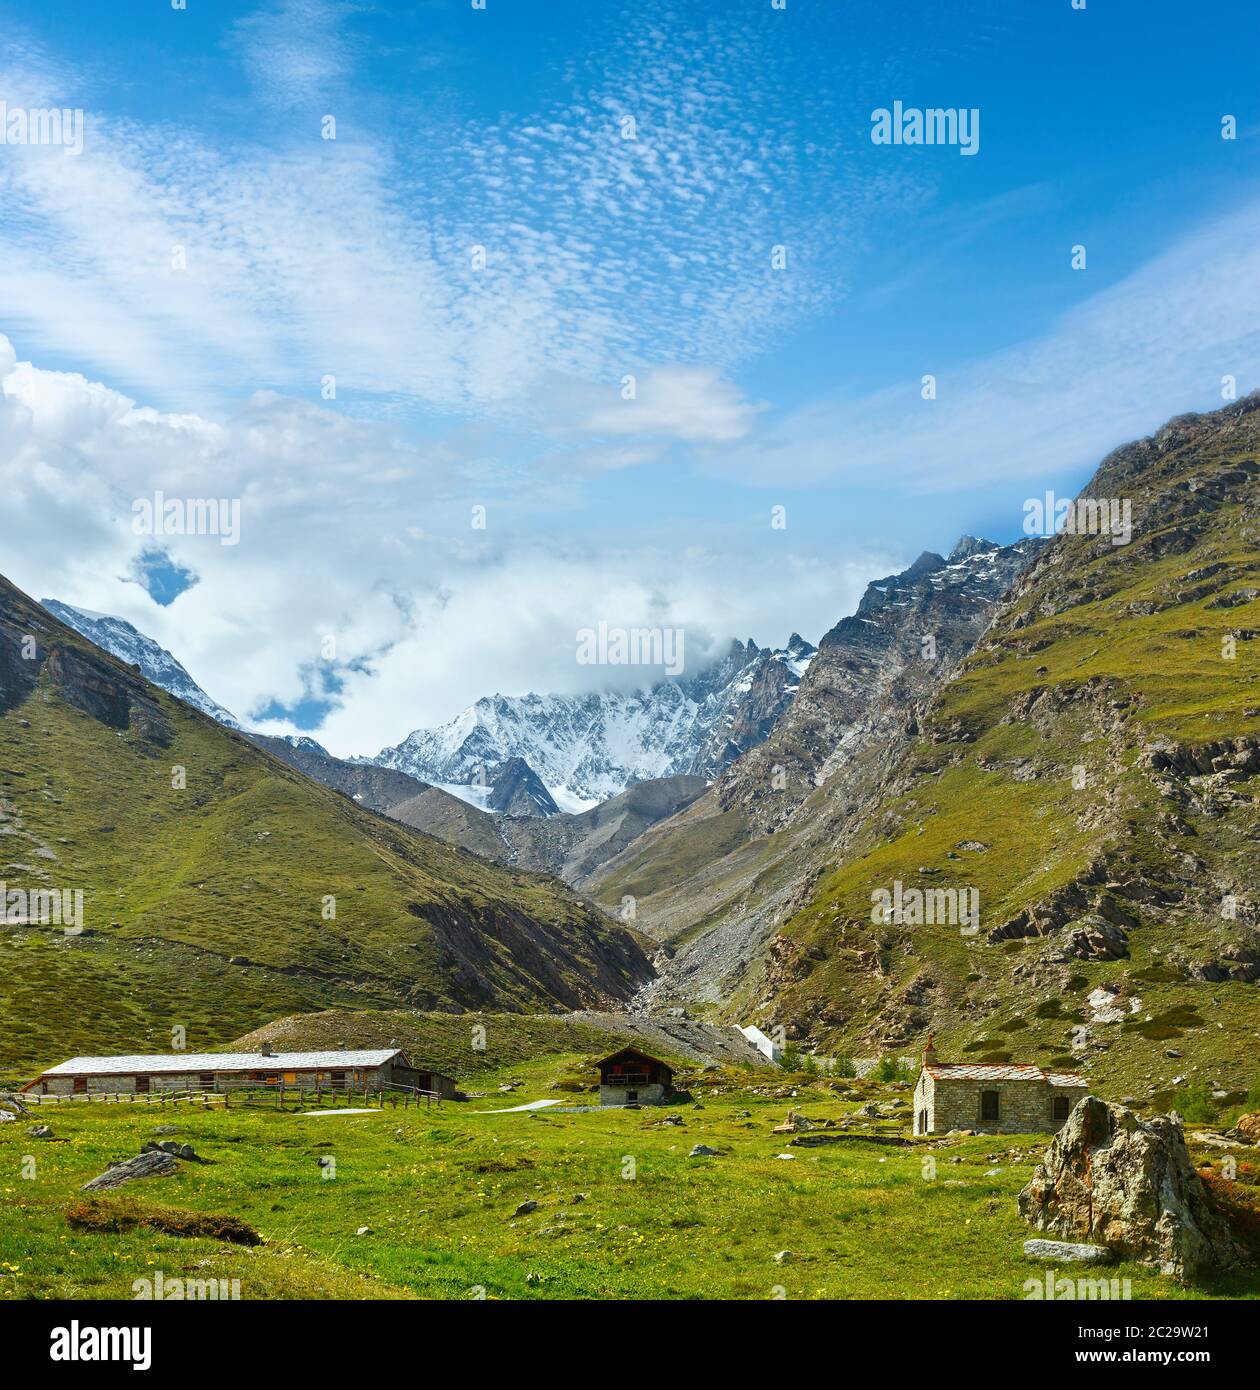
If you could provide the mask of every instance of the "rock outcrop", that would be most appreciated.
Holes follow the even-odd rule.
[[[1187,1280],[1237,1263],[1240,1252],[1223,1218],[1213,1209],[1201,1181],[1191,1163],[1180,1126],[1167,1115],[1144,1120],[1127,1108],[1088,1096],[1076,1106],[1018,1199],[1020,1214],[1039,1230],[1070,1240],[1083,1240],[1106,1247],[1117,1255],[1157,1266],[1162,1273]]]
[[[169,1176],[177,1170],[178,1164],[174,1156],[163,1150],[151,1149],[125,1161],[113,1164],[103,1173],[84,1184],[82,1191],[95,1191],[113,1189],[137,1179],[155,1176]]]

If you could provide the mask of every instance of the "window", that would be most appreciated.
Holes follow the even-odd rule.
[[[991,1123],[998,1122],[1000,1113],[999,1100],[999,1092],[995,1090],[981,1091],[981,1102],[980,1117],[982,1122]]]
[[[1052,1118],[1056,1121],[1066,1121],[1069,1115],[1070,1107],[1069,1097],[1063,1096],[1057,1096],[1053,1098],[1052,1109]]]

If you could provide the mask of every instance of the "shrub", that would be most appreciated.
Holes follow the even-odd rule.
[[[881,1082],[906,1082],[915,1080],[915,1072],[911,1065],[903,1059],[890,1055],[886,1055],[881,1057],[873,1073],[874,1079]]]
[[[1185,1119],[1199,1123],[1210,1123],[1216,1119],[1217,1111],[1207,1084],[1201,1081],[1188,1083],[1175,1090],[1173,1100],[1174,1107]]]
[[[110,1199],[92,1197],[75,1200],[66,1208],[65,1217],[71,1228],[85,1232],[118,1234],[142,1225],[170,1235],[209,1238],[252,1246],[262,1243],[262,1236],[248,1224],[233,1216],[191,1212],[125,1198]]]
[[[852,1058],[846,1055],[841,1055],[833,1058],[833,1064],[831,1070],[833,1076],[848,1078],[856,1077],[856,1067]]]

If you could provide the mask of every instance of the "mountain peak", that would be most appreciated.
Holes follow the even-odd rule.
[[[526,761],[518,755],[505,760],[494,770],[492,790],[487,804],[490,810],[504,814],[522,816],[548,816],[558,813],[560,809],[542,781]]]
[[[918,557],[903,573],[903,576],[915,577],[942,568],[946,562],[942,556],[935,552],[924,550]]]
[[[994,552],[1000,548],[996,543],[967,534],[963,534],[957,541],[947,557],[949,563],[955,563],[972,557],[977,554]]]

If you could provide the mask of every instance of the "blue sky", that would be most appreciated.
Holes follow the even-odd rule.
[[[864,583],[967,531],[1005,541],[1018,536],[1025,497],[1077,489],[1106,450],[1182,411],[1220,406],[1223,376],[1255,389],[1260,295],[1255,5],[1173,3],[921,4],[824,0],[602,5],[565,0],[433,0],[408,6],[312,0],[257,4],[151,1],[120,7],[6,5],[0,92],[9,105],[83,109],[84,151],[0,148],[0,327],[13,346],[1,440],[13,504],[29,526],[72,542],[3,556],[3,571],[27,589],[126,617],[166,643],[223,704],[316,728],[337,751],[372,751],[492,690],[581,689],[591,671],[573,666],[573,629],[603,621],[684,625],[694,661],[738,636],[779,644],[796,628],[814,640],[854,603]],[[154,492],[243,498],[240,545],[176,536],[157,549],[127,525],[132,500]],[[894,103],[979,109],[979,149],[872,144],[871,111]],[[773,505],[787,508],[787,530],[770,530]],[[920,398],[923,373],[937,377],[936,400]]]

